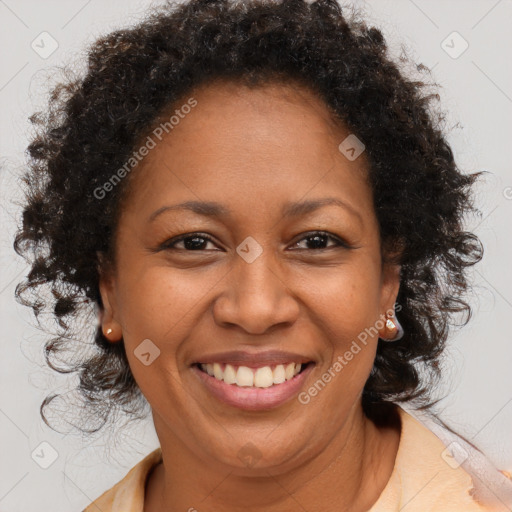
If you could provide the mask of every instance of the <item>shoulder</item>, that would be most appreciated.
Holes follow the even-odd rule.
[[[104,493],[86,508],[83,512],[96,512],[100,510],[103,512],[142,512],[144,503],[145,487],[147,477],[152,469],[162,461],[162,455],[160,447],[150,453],[142,460],[129,470],[125,477]]]
[[[386,512],[407,507],[408,512],[425,512],[429,511],[458,512],[509,511],[505,500],[511,500],[508,504],[512,506],[512,482],[503,473],[497,470],[483,454],[457,436],[451,436],[437,428],[435,433],[422,421],[398,406],[401,425],[401,436],[393,472],[389,481],[371,512]],[[432,429],[434,423],[428,423]]]

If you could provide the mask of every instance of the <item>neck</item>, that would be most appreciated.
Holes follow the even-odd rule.
[[[359,403],[353,410],[344,425],[323,451],[303,464],[283,472],[264,470],[256,475],[240,475],[231,467],[220,463],[216,467],[199,459],[184,447],[183,443],[172,435],[158,416],[153,415],[161,446],[163,462],[154,469],[147,481],[144,511],[185,510],[205,512],[286,512],[292,509],[363,512],[368,510],[375,503],[391,476],[400,438],[399,420],[394,409],[389,422],[377,425],[364,415],[362,408]]]

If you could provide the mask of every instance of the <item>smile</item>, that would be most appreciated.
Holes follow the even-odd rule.
[[[292,362],[268,366],[250,367],[242,365],[238,366],[226,363],[195,363],[191,368],[197,376],[209,395],[216,398],[225,404],[241,409],[256,411],[266,410],[277,407],[292,399],[303,388],[306,378],[315,366],[315,362],[303,363],[295,363]]]
[[[249,387],[266,388],[280,384],[291,379],[301,371],[303,364],[291,362],[287,364],[280,364],[272,366],[263,366],[256,368],[252,368],[245,366],[235,366],[230,364],[218,363],[199,364],[201,370],[211,376],[228,384],[233,384],[240,387]]]

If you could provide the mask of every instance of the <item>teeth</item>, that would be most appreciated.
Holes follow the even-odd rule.
[[[239,386],[253,386],[254,378],[254,372],[249,368],[241,365],[238,369],[236,376],[236,384]]]
[[[269,366],[265,366],[267,367],[258,368],[254,376],[254,386],[258,387],[263,388],[269,387],[273,385],[273,374],[272,370]]]
[[[273,373],[273,383],[275,384],[279,384],[285,382],[286,379],[285,374],[285,370],[283,365],[277,365]]]
[[[241,387],[251,387],[266,388],[276,384],[280,384],[291,379],[300,372],[303,364],[297,363],[290,363],[286,365],[280,364],[274,367],[266,366],[255,369],[244,366],[237,367],[227,363],[223,371],[222,367],[225,366],[218,363],[208,364],[200,364],[201,369],[218,380],[222,380],[228,384],[234,384]]]
[[[293,378],[295,371],[295,364],[293,363],[291,363],[287,365],[285,369],[285,379],[288,380],[292,378]]]
[[[225,369],[224,371],[223,380],[228,384],[232,384],[236,383],[236,377],[237,373],[235,369],[232,365],[228,364],[227,364]]]
[[[213,366],[213,373],[215,378],[219,380],[222,380],[223,378],[223,373],[220,364],[216,363],[214,363]]]

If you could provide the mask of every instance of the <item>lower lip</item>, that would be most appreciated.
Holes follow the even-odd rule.
[[[234,384],[228,384],[211,376],[199,369],[196,365],[192,366],[192,370],[197,374],[201,381],[210,392],[221,401],[227,404],[241,409],[254,411],[270,409],[281,405],[297,394],[304,384],[305,380],[314,367],[314,364],[309,364],[306,368],[291,379],[280,384],[275,384],[267,388],[247,387],[241,387]]]

